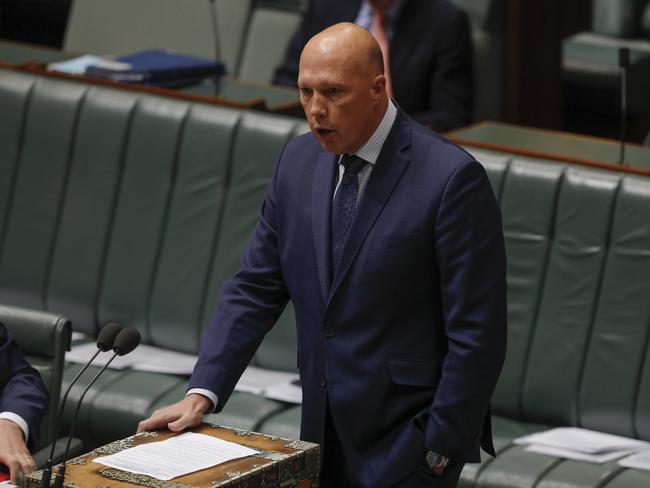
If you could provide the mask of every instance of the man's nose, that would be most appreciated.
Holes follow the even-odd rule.
[[[319,118],[325,116],[327,112],[323,97],[317,94],[313,94],[309,109],[311,116]]]

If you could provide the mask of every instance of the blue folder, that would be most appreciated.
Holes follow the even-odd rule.
[[[225,65],[217,61],[204,59],[160,49],[142,51],[116,58],[116,61],[130,64],[130,69],[113,69],[101,66],[88,66],[85,71],[86,75],[115,81],[164,86],[181,86],[195,83],[203,79],[223,76],[226,72]]]

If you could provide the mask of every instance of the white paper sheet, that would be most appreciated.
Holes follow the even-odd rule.
[[[264,396],[270,399],[289,403],[298,404],[302,404],[302,388],[299,386],[292,382],[286,382],[268,387],[264,392]]]
[[[190,375],[197,360],[196,356],[142,344],[128,355],[115,358],[108,368],[115,369],[123,369],[129,367],[137,370],[184,375]],[[87,343],[72,346],[71,351],[66,353],[65,359],[69,362],[85,364],[97,350],[96,343]],[[92,365],[103,366],[110,358],[113,352],[106,352],[99,355]]]
[[[650,470],[650,449],[633,454],[620,460],[616,463],[623,467],[629,468],[633,468],[645,470]]]
[[[627,455],[631,451],[616,451],[597,454],[589,454],[572,450],[534,444],[526,447],[525,451],[538,453],[556,457],[569,459],[597,464],[601,464],[612,461]]]
[[[634,439],[604,433],[585,429],[570,427],[563,427],[549,430],[524,436],[514,440],[514,444],[527,445],[540,445],[569,450],[586,454],[602,454],[620,451],[627,451],[625,452],[637,451],[648,447],[648,443]]]
[[[63,61],[48,64],[48,69],[71,74],[81,74],[85,72],[86,68],[93,66],[99,66],[114,69],[127,69],[131,66],[129,64],[92,55],[83,55],[78,57]]]
[[[244,372],[234,390],[248,392],[256,394],[263,394],[270,388],[279,385],[291,383],[299,378],[299,374],[264,369],[252,366],[249,366]]]
[[[210,436],[188,432],[160,442],[154,442],[134,447],[109,456],[95,458],[94,462],[125,471],[149,476],[162,480],[170,480],[177,477],[207,468],[235,459],[257,454],[259,452],[247,447]]]

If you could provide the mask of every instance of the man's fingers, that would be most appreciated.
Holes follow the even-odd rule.
[[[17,485],[19,480],[20,466],[20,465],[17,460],[10,460],[12,461],[8,461],[7,466],[9,468],[10,472],[10,482],[15,485]]]
[[[165,417],[155,412],[151,417],[142,421],[138,424],[137,433],[140,433],[146,431],[157,430],[165,427],[167,423],[175,419]]]
[[[200,424],[202,420],[202,414],[208,408],[210,401],[205,396],[193,394],[174,404],[155,411],[149,418],[142,421],[138,424],[137,433],[139,433],[150,430],[162,429],[166,427],[173,432],[179,432],[189,427],[193,427]]]
[[[185,426],[186,423],[183,418],[182,418],[170,423],[168,423],[167,428],[173,432],[179,432],[185,429],[186,425]]]
[[[177,420],[169,423],[167,427],[174,432],[179,432],[187,428],[195,427],[200,424],[202,420],[202,416],[193,412],[191,413],[187,413]]]

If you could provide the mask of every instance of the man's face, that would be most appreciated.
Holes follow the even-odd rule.
[[[352,153],[370,138],[377,125],[376,115],[377,100],[383,85],[376,79],[384,76],[376,77],[354,60],[354,54],[345,53],[344,49],[333,49],[323,50],[317,48],[305,50],[301,58],[298,82],[301,103],[312,131],[321,145],[327,151],[336,154]]]

